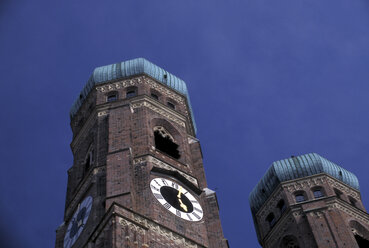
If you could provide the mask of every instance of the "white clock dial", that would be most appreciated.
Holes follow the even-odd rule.
[[[183,187],[175,182],[164,178],[154,178],[150,183],[150,187],[153,194],[158,201],[162,205],[169,211],[175,215],[179,217],[188,221],[200,221],[203,217],[203,212],[202,208],[200,204],[192,194]]]
[[[82,232],[87,221],[91,210],[93,199],[91,196],[87,196],[78,206],[78,207],[69,223],[64,239],[64,248],[68,248],[72,247],[72,246],[78,238]]]

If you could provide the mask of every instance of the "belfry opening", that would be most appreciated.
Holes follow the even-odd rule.
[[[174,141],[173,137],[162,127],[155,127],[154,130],[155,147],[159,150],[176,159],[180,159],[180,154],[178,150],[178,146]]]

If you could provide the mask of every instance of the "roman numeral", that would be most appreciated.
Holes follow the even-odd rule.
[[[190,215],[188,214],[187,213],[188,218],[192,221],[192,219]]]
[[[156,191],[159,191],[159,189],[152,185],[151,184],[151,188]]]
[[[180,217],[181,217],[181,212],[178,210],[176,210],[176,215]]]
[[[161,185],[155,180],[154,181],[160,188]]]
[[[155,193],[154,192],[154,196],[158,199],[164,199],[162,195]]]
[[[192,203],[197,203],[197,201],[195,200],[191,200]]]
[[[194,210],[200,213],[203,213],[201,210],[195,207],[194,206]]]
[[[166,202],[163,206],[167,209],[170,209],[171,207],[171,205],[167,203]]]
[[[178,184],[177,184],[173,182],[172,181],[172,186],[173,188],[178,189]]]
[[[193,215],[199,220],[202,218],[194,212],[192,212],[192,216]]]
[[[168,186],[168,184],[165,179],[162,179],[163,184],[167,186]]]

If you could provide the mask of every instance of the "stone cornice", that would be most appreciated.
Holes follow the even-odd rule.
[[[95,229],[91,235],[91,239],[95,241],[104,228],[109,222],[111,219],[113,223],[112,216],[118,216],[118,222],[123,229],[128,226],[130,230],[135,231],[142,235],[147,236],[149,232],[153,232],[170,240],[177,244],[187,248],[205,248],[207,247],[189,238],[185,237],[178,233],[154,221],[132,211],[114,202]],[[144,238],[147,240],[147,237]],[[148,246],[147,244],[143,244]]]
[[[147,156],[137,157],[139,158],[134,158],[133,163],[134,165],[138,165],[143,163],[148,162],[152,163],[156,167],[168,170],[177,172],[186,179],[198,187],[198,183],[197,179],[178,169],[169,164],[166,163],[150,155],[145,155]]]
[[[165,117],[179,125],[185,128],[186,126],[187,118],[184,116],[164,105],[144,95],[138,98],[131,101],[131,105],[132,109],[134,109],[142,107],[146,107],[155,112]]]
[[[154,79],[147,75],[143,75],[141,76],[135,77],[123,80],[118,80],[105,83],[97,86],[96,89],[99,92],[107,92],[112,91],[131,86],[137,86],[141,84],[146,84],[153,89],[157,91],[163,95],[174,100],[179,103],[185,105],[185,115],[190,119],[194,117],[189,113],[190,107],[186,96],[167,86],[163,84],[158,82]],[[191,131],[194,135],[194,119],[189,124]],[[167,107],[168,106],[162,105],[163,106]]]

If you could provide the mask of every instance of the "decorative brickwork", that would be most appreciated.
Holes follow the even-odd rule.
[[[356,240],[366,240],[366,236],[369,232],[369,217],[361,201],[360,192],[325,173],[322,173],[311,176],[283,182],[278,186],[256,214],[255,219],[258,230],[259,241],[263,247],[274,248],[293,247],[304,248],[339,247],[362,248]],[[301,202],[297,201],[296,192],[305,195],[306,198]],[[278,204],[282,199],[286,205],[285,209],[278,208]],[[272,223],[267,218],[272,212],[275,218]],[[359,223],[354,228],[350,228],[350,223]],[[355,200],[355,206],[349,201],[350,197]],[[315,189],[319,189],[320,194],[313,194]],[[337,195],[337,190],[343,194]]]
[[[220,222],[215,192],[208,194],[203,191],[207,186],[204,173],[200,144],[195,135],[186,96],[145,75],[137,75],[130,78],[105,83],[92,88],[80,103],[79,108],[72,117],[71,123],[73,134],[71,146],[75,161],[68,172],[68,185],[64,218],[64,222],[57,230],[56,248],[74,248],[78,247],[99,248],[129,247],[148,248],[227,248],[228,244],[224,238]],[[161,185],[165,192],[158,192],[153,181],[164,177],[174,184],[171,188]],[[86,213],[79,203],[87,197],[92,197],[91,212]],[[159,133],[164,141],[156,148],[155,137]],[[164,146],[168,144],[176,148],[175,153],[171,153]],[[193,196],[193,201],[188,200],[185,191]],[[196,211],[200,211],[204,218],[195,219],[199,215]],[[78,221],[71,216],[77,216]],[[72,230],[66,228],[72,226]]]

